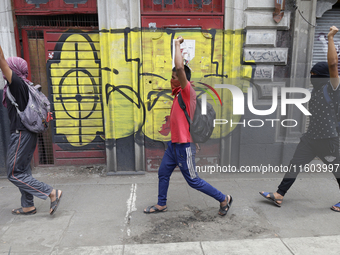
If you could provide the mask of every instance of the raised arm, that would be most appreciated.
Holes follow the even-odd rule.
[[[328,34],[328,49],[327,58],[330,76],[330,80],[333,88],[335,89],[337,88],[339,84],[338,65],[338,57],[334,42],[334,37],[337,32],[338,32],[338,28],[336,26],[332,26],[330,29],[330,31]]]
[[[175,66],[177,75],[182,89],[184,89],[186,86],[188,81],[186,77],[186,72],[185,74],[183,59],[180,48],[180,44],[185,40],[180,36],[176,39],[175,40]]]
[[[6,78],[9,83],[13,82],[12,81],[12,71],[9,67],[4,56],[3,51],[1,45],[0,48],[0,68]]]

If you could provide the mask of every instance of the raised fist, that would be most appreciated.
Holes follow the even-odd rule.
[[[184,40],[182,36],[178,36],[180,37],[176,37],[178,38],[174,40],[178,41],[180,44],[183,43]]]
[[[332,26],[331,28],[330,26],[330,32],[328,34],[328,38],[330,36],[334,36],[339,30],[336,26]]]

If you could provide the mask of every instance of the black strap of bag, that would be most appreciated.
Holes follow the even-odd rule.
[[[191,118],[190,118],[188,113],[186,109],[186,106],[184,102],[182,97],[181,92],[179,92],[178,97],[178,102],[182,110],[183,110],[187,120],[189,124],[189,130],[190,128],[190,124],[191,126],[192,122]]]

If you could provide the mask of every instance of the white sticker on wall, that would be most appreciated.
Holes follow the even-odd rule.
[[[190,68],[190,62],[195,56],[195,40],[188,40],[184,39],[184,41],[180,46],[184,62],[184,64],[187,64]],[[176,66],[175,65],[174,62],[175,46],[175,42],[173,39],[173,43],[172,62],[172,67]]]

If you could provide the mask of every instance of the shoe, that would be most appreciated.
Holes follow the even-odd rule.
[[[225,206],[221,207],[223,206],[220,206],[219,213],[222,217],[223,216],[227,215],[227,213],[228,213],[233,201],[232,196],[229,195],[230,198],[228,202]],[[229,210],[226,210],[227,209]]]
[[[154,205],[152,206],[150,206],[146,208],[143,212],[147,214],[156,213],[162,212],[166,212],[167,211],[167,207],[163,208],[164,209],[159,209]],[[152,208],[154,211],[151,211]]]
[[[332,210],[336,212],[340,212],[340,202],[336,204],[330,208]],[[334,209],[333,207],[337,207],[339,210]]]
[[[62,197],[62,192],[61,192],[59,197],[58,194],[59,196],[59,191],[60,190],[56,189],[56,200],[52,202],[51,201],[50,209],[52,209],[52,212],[51,210],[50,215],[53,215],[56,211],[59,205],[61,197]]]
[[[19,209],[14,209],[12,210],[12,214],[17,215],[31,215],[36,214],[37,211],[35,207],[33,210],[26,212],[24,212],[22,208],[17,208]]]
[[[274,202],[275,205],[279,207],[281,207],[281,203],[276,202],[278,201],[281,201],[282,203],[283,199],[276,199],[273,193],[271,192],[262,192],[264,193],[259,192],[260,194],[261,195],[267,199],[273,202]],[[269,193],[270,197],[267,197]]]

